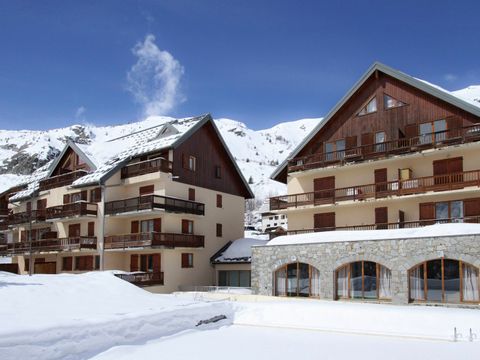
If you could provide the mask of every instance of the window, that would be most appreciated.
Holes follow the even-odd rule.
[[[154,191],[154,185],[148,185],[139,188],[139,196],[153,195]]]
[[[193,221],[184,219],[183,221],[182,219],[182,233],[185,234],[193,234],[193,230],[194,225]]]
[[[215,166],[215,178],[219,179],[222,178],[222,171],[221,166],[217,166],[219,165]]]
[[[187,163],[187,169],[191,171],[196,171],[196,157],[192,156],[188,156]]]
[[[228,271],[218,271],[218,286],[241,287],[251,287],[251,272],[248,270],[230,270]]]
[[[223,236],[222,234],[223,230],[222,232],[223,228],[222,230],[222,224],[218,224],[217,222],[216,227],[216,235],[217,237],[221,237]]]
[[[385,142],[386,140],[386,136],[385,132],[381,131],[376,133],[375,134],[375,151],[378,152],[385,152],[386,150]]]
[[[30,261],[29,263],[29,258],[24,258],[24,271],[30,272],[29,271],[29,267]]]
[[[479,270],[475,267],[457,260],[441,258],[424,262],[413,267],[409,272],[409,297],[410,301],[424,301],[450,303],[467,302],[479,302]]]
[[[72,193],[74,194],[70,194],[70,202],[73,203],[78,202],[82,200],[81,195],[81,193]]]
[[[435,203],[435,219],[440,222],[450,220],[453,222],[463,222],[463,201],[457,200],[458,201],[440,202]]]
[[[446,135],[447,125],[446,120],[442,119],[431,122],[424,123],[420,124],[419,129],[420,133],[419,142],[422,144],[428,144],[434,142],[432,141],[438,142],[446,140]]]
[[[90,201],[93,202],[100,202],[101,200],[101,188],[95,188],[90,191]]]
[[[376,97],[374,97],[359,111],[358,115],[361,116],[369,114],[377,111],[377,102]]]
[[[391,271],[384,266],[374,262],[366,261],[358,261],[340,267],[336,272],[336,298],[339,299],[357,298],[362,299],[391,299]]]
[[[222,208],[223,206],[223,200],[222,195],[218,194],[216,196],[216,204],[217,208]]]
[[[150,220],[142,220],[140,223],[140,232],[143,233],[150,233],[154,231],[154,220],[152,219],[148,219]]]
[[[181,267],[184,268],[193,268],[193,253],[182,253],[181,256]]]
[[[311,297],[320,297],[320,273],[318,269],[308,264],[296,262],[285,265],[279,268],[275,273],[274,282],[275,296]]]
[[[345,156],[345,141],[344,139],[340,139],[333,142],[327,142],[325,145],[325,160],[330,161],[334,161],[343,159]]]
[[[101,256],[97,255],[95,257],[95,263],[94,270],[99,270],[100,268],[100,257]]]
[[[384,94],[384,107],[385,109],[389,109],[399,107],[406,105],[406,104],[386,94]]]
[[[191,201],[195,201],[195,189],[193,188],[189,188],[188,191],[188,200]]]

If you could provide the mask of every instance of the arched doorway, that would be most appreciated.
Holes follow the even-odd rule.
[[[304,297],[320,297],[320,273],[318,269],[308,264],[298,262],[294,262],[283,266],[276,270],[274,274],[274,290],[275,296]]]

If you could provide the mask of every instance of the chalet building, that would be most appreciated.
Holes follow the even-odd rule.
[[[289,237],[276,238],[269,247],[255,249],[252,262],[252,285],[259,293],[280,295],[319,296],[333,299],[356,298],[393,299],[398,302],[479,302],[479,286],[480,246],[475,236],[461,237],[462,231],[457,229],[455,236],[446,236],[450,225],[441,228],[445,233],[437,233],[439,225],[435,225],[430,235],[437,240],[425,240],[424,235],[402,242],[401,238],[417,228],[440,223],[479,223],[480,216],[480,108],[456,97],[444,90],[376,62],[306,138],[274,172],[273,179],[287,184],[288,194],[270,199],[270,212],[288,215],[288,231],[296,245],[286,246]],[[367,243],[357,230],[370,230],[372,238],[382,232],[382,242]],[[334,235],[333,230],[342,230],[342,236]],[[381,287],[388,282],[388,291]],[[312,240],[318,244],[307,246]]]
[[[69,141],[60,155],[50,164],[36,171],[27,181],[0,195],[0,228],[6,240],[0,247],[0,255],[13,257],[13,262],[18,264],[21,273],[56,273],[114,269],[129,272],[119,276],[138,284],[155,286],[152,291],[169,292],[177,290],[179,286],[214,284],[215,275],[209,258],[228,242],[243,236],[244,200],[253,196],[210,115],[172,121],[108,141],[101,145],[78,145]]]

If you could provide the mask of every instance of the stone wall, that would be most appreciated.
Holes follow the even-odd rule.
[[[268,246],[253,247],[251,268],[252,274],[252,288],[256,294],[265,295],[273,295],[273,278],[275,270],[281,266],[296,261],[309,264],[317,268],[320,272],[321,298],[334,300],[335,296],[334,292],[335,270],[341,266],[350,262],[363,260],[376,262],[392,270],[392,303],[403,304],[408,303],[408,269],[421,262],[444,257],[463,261],[480,268],[480,235],[469,235],[467,236],[451,236],[424,238],[354,241]]]

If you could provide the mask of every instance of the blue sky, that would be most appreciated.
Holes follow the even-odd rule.
[[[480,83],[480,2],[476,1],[282,1],[185,0],[133,1],[14,1],[0,0],[0,129],[45,129],[78,123],[115,124],[141,119],[148,113],[160,112],[174,116],[188,116],[211,112],[215,118],[226,117],[237,119],[256,129],[266,128],[282,121],[324,116],[372,63],[377,60],[408,73],[453,90]]]

